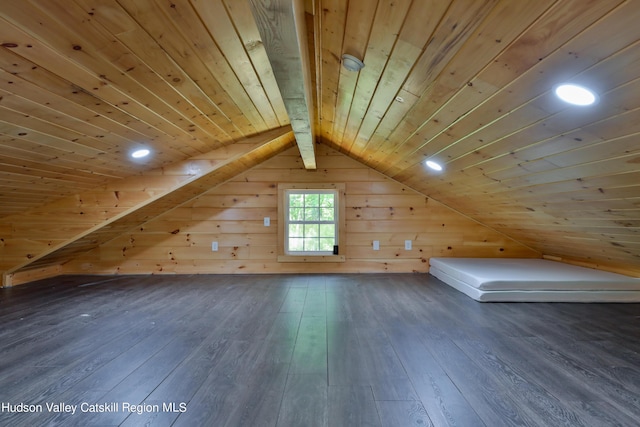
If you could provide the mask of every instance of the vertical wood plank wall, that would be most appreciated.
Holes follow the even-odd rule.
[[[494,257],[541,257],[538,253],[431,200],[328,147],[319,144],[317,152],[318,170],[306,171],[296,148],[291,149],[234,178],[199,197],[160,216],[154,220],[66,264],[62,269],[67,274],[86,273],[110,274],[117,273],[264,273],[331,272],[428,272],[428,258],[435,256]],[[297,182],[346,183],[346,262],[332,263],[285,263],[277,261],[277,185]],[[404,240],[413,240],[413,250],[404,250]],[[380,241],[380,251],[372,250],[373,239]],[[210,250],[213,240],[220,244],[217,253]],[[263,226],[263,217],[271,217],[271,226]]]

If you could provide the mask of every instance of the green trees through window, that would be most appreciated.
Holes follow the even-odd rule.
[[[337,243],[338,232],[337,227],[337,193],[333,190],[290,190],[287,194],[286,243],[286,252],[291,253],[333,253],[333,248]]]

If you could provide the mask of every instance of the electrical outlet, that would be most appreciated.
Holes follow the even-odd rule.
[[[218,243],[217,241],[213,241],[211,245],[211,250],[214,251],[218,251]]]
[[[373,250],[377,250],[376,251],[380,250],[380,242],[378,240],[374,240],[373,243]]]
[[[264,225],[265,227],[269,227],[270,225],[270,217],[264,217],[263,222],[264,220]]]
[[[405,250],[411,250],[412,248],[412,241],[410,240],[405,240]]]

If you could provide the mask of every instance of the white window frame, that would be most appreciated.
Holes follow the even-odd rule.
[[[287,189],[284,193],[285,203],[284,222],[285,220],[284,237],[284,242],[285,246],[284,251],[286,255],[320,255],[322,256],[334,254],[333,246],[337,245],[339,248],[339,212],[338,208],[339,202],[339,195],[337,190],[331,189]],[[310,224],[318,225],[327,224],[334,225],[333,244],[331,250],[324,251],[320,250],[315,251],[307,250],[298,251],[290,249],[290,237],[289,233],[291,224],[299,224],[303,226]],[[290,196],[296,194],[303,195],[315,195],[330,194],[334,196],[333,209],[333,221],[309,220],[292,221],[290,217],[290,204],[291,198]],[[315,237],[320,240],[321,236]],[[306,209],[305,205],[302,209]]]
[[[345,184],[339,184],[330,183],[315,184],[305,183],[293,184],[278,184],[278,261],[283,262],[344,262],[345,258],[344,254],[346,239],[345,227],[344,194]],[[294,193],[312,194],[319,193],[326,193],[329,192],[334,192],[335,196],[334,201],[334,221],[336,228],[335,245],[339,246],[337,255],[332,251],[288,251],[288,244],[289,220],[289,194]],[[319,221],[309,221],[309,223],[322,223]]]

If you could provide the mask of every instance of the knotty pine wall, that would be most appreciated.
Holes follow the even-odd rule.
[[[305,171],[297,148],[290,149],[187,203],[163,214],[142,226],[66,264],[63,268],[65,274],[95,273],[99,274],[210,273],[428,272],[428,258],[435,256],[482,257],[541,257],[539,253],[469,219],[426,197],[323,145],[317,145],[317,171]],[[346,183],[346,244],[346,262],[316,263],[285,263],[277,261],[277,187],[279,183]],[[404,249],[404,240],[413,240],[413,250]],[[380,240],[380,251],[372,250],[372,240]],[[219,241],[219,251],[211,252],[211,241]],[[263,226],[263,217],[271,217],[271,227]]]

